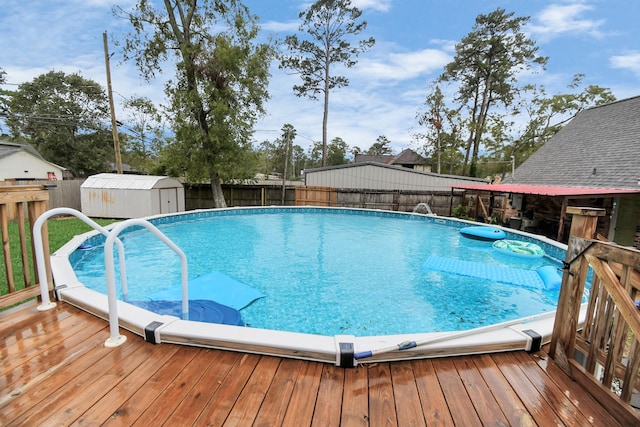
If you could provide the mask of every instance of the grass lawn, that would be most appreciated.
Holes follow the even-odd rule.
[[[51,252],[54,252],[70,240],[73,236],[87,232],[92,229],[78,218],[54,218],[47,221],[49,236],[49,243]],[[9,223],[9,238],[14,282],[17,290],[24,287],[22,271],[21,250],[19,236],[18,225],[16,221]],[[8,293],[8,287],[6,275],[6,268],[4,268],[4,248],[0,246],[0,254],[3,266],[0,272],[0,296]],[[37,282],[33,268],[33,258],[30,244],[28,245],[29,261],[29,268],[32,281]],[[115,220],[93,219],[102,226],[115,222]],[[29,241],[30,241],[30,233],[28,221],[25,225]],[[4,235],[2,240],[6,240]]]

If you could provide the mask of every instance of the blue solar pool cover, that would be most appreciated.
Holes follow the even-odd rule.
[[[528,288],[539,289],[554,289],[560,286],[560,278],[556,271],[555,276],[548,270],[544,266],[540,271],[523,269],[492,264],[436,256],[432,256],[427,259],[423,265],[423,269],[470,277],[478,278],[505,284],[517,285]]]

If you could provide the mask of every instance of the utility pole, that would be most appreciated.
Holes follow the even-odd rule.
[[[123,173],[118,132],[114,106],[110,70],[107,36],[106,30],[103,34],[103,38],[105,58],[106,69],[107,85],[111,119],[115,156],[115,161],[118,174],[122,174]]]
[[[285,147],[285,161],[284,166],[282,186],[282,196],[281,205],[284,206],[285,202],[286,186],[287,168],[289,161],[289,152],[291,141],[291,128],[286,128],[284,137]]]

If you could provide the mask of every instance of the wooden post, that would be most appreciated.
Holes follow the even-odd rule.
[[[562,280],[552,337],[550,346],[549,355],[558,362],[561,367],[568,369],[568,364],[563,363],[567,358],[572,357],[575,345],[575,337],[578,325],[579,315],[584,289],[584,282],[578,278],[585,278],[588,267],[588,263],[583,257],[578,264],[572,264],[569,270],[565,269]],[[566,213],[573,215],[570,232],[569,245],[565,259],[567,263],[580,253],[582,248],[573,247],[571,237],[587,238],[591,239],[595,237],[598,217],[606,215],[605,209],[595,208],[567,207]]]
[[[478,193],[478,199],[479,205],[481,209],[485,219],[488,221],[489,221],[490,216],[487,209],[484,204],[481,197],[481,193]]]
[[[563,236],[564,232],[565,222],[567,212],[568,198],[564,196],[562,203],[559,221],[557,236],[556,240],[561,243]]]
[[[6,275],[7,279],[8,291],[10,293],[15,292],[15,288],[10,250],[8,218],[9,216],[8,204],[1,203],[0,206],[0,216],[1,228],[2,242]]]
[[[25,226],[24,203],[17,203],[17,219],[19,234],[21,253],[23,276],[25,287],[28,287],[33,285],[30,274],[29,267],[29,260],[27,248],[27,243],[28,241]]]
[[[47,281],[51,291],[53,288],[53,279],[50,267],[50,251],[48,235],[48,230],[46,222],[42,226],[42,241],[44,253],[45,266],[46,266]],[[37,218],[48,210],[48,196],[46,200],[39,200],[28,204],[28,211],[30,228],[32,231]],[[38,271],[36,263],[34,261],[34,266],[35,276],[38,277]],[[33,239],[31,239],[32,250],[35,258],[35,250],[33,246]]]

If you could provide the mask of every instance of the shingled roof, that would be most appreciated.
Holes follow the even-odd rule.
[[[404,149],[399,155],[371,155],[356,153],[354,163],[364,163],[373,162],[393,165],[410,166],[424,164],[424,159],[414,151],[410,149]]]
[[[515,170],[515,177],[511,177],[504,182],[522,184],[629,189],[638,189],[640,176],[640,96],[584,110],[579,113],[557,134],[546,143]]]
[[[4,141],[0,140],[0,158],[7,157],[18,152],[22,151],[26,151],[38,158],[42,160],[45,160],[31,145],[27,144],[23,144]]]

